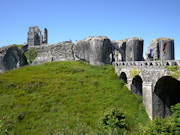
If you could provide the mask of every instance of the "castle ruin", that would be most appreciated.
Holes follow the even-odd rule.
[[[149,60],[159,60],[157,59],[164,60],[173,60],[175,59],[174,48],[174,40],[169,38],[161,37],[163,38],[157,38],[152,40],[150,43],[146,53],[146,59]]]
[[[28,36],[27,40],[28,46],[35,46],[39,45],[46,44],[48,43],[48,39],[47,30],[45,27],[44,32],[44,40],[43,42],[43,37],[41,31],[38,26],[32,26],[34,27],[29,27]]]
[[[20,67],[28,64],[24,52],[29,49],[34,48],[37,53],[36,57],[31,64],[34,65],[48,62],[69,60],[71,61],[82,60],[91,64],[98,66],[107,64],[111,64],[115,66],[115,71],[119,78],[125,81],[127,86],[131,92],[141,96],[143,96],[143,102],[150,119],[152,119],[156,116],[165,117],[171,115],[170,106],[180,102],[179,98],[180,92],[179,90],[180,86],[180,76],[173,78],[174,75],[169,72],[166,67],[167,65],[172,66],[176,65],[180,67],[180,60],[174,61],[174,40],[169,38],[158,38],[151,41],[146,53],[146,59],[143,58],[143,48],[144,40],[138,37],[135,37],[122,40],[111,41],[108,37],[104,36],[89,37],[85,39],[78,41],[74,44],[71,40],[59,43],[47,45],[48,41],[47,28],[44,29],[44,40],[38,25],[33,27],[29,27],[28,36],[28,48],[26,44],[20,49],[15,46],[0,48],[0,73],[4,72],[11,69]]]

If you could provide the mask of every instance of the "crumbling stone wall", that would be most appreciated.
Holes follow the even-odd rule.
[[[43,36],[41,32],[41,31],[38,26],[32,26],[34,27],[29,27],[28,35],[27,38],[27,42],[29,46],[31,46],[42,45],[43,43],[46,44],[48,43],[48,36],[47,32],[48,34],[46,27],[44,30],[44,42],[43,40]]]
[[[28,64],[27,61],[27,60],[24,54],[18,47],[14,46],[8,46],[0,48],[0,72],[2,73],[8,70],[10,70],[16,68],[21,67]]]
[[[83,40],[79,41],[74,44],[73,45],[72,41],[67,41],[60,43],[50,45],[32,46],[37,50],[37,54],[38,54],[34,61],[33,60],[32,65],[44,63],[54,61],[71,60],[83,60],[93,65],[99,65],[110,64],[110,59],[111,45],[110,40],[106,37],[90,37]]]
[[[73,53],[73,43],[67,42],[61,42],[63,43],[59,43],[48,45],[34,46],[33,49],[34,47],[37,51],[37,56],[33,62],[32,61],[32,65],[33,65],[49,62],[56,61],[73,60],[74,60]]]
[[[149,60],[154,60],[158,59],[165,60],[174,60],[174,40],[171,40],[173,39],[162,37],[164,38],[161,38],[153,39],[150,43],[146,53],[146,59]]]
[[[110,57],[111,47],[111,43],[109,39],[109,38],[101,36],[97,36],[99,37],[89,37],[83,40],[79,41],[76,42],[74,46],[74,51],[75,59],[78,60],[83,60],[90,63],[90,64],[95,65],[99,65],[110,64]]]
[[[112,61],[118,62],[122,61],[126,61],[126,40],[118,40],[114,41],[111,41],[112,47]]]
[[[4,72],[3,71],[2,62],[3,64],[3,55],[0,54],[0,73]]]
[[[131,38],[127,40],[126,45],[126,61],[143,61],[143,46],[144,40],[142,40],[142,39],[138,37],[133,37],[135,38]]]

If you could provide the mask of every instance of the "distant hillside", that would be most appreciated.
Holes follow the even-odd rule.
[[[20,134],[24,135],[29,134],[35,135],[42,134],[56,134],[61,133],[68,134],[72,133],[76,134],[83,133],[97,133],[97,131],[103,132],[102,126],[99,121],[99,120],[103,113],[115,107],[121,110],[126,114],[127,120],[127,127],[126,132],[131,133],[135,133],[139,123],[143,124],[150,120],[149,119],[142,103],[142,97],[134,95],[127,89],[119,79],[114,72],[114,67],[109,65],[98,67],[80,62],[70,62],[63,61],[59,62],[54,62],[33,66],[26,66],[22,68],[16,69],[0,74],[0,133],[6,131],[11,134]]]

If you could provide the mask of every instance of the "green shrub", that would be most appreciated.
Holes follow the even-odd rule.
[[[178,134],[180,134],[180,103],[176,104],[176,105],[171,107],[171,110],[173,114],[172,117],[173,117],[175,122],[176,132]]]
[[[180,133],[180,103],[176,104],[176,105],[171,107],[171,110],[173,114],[171,114],[173,115],[164,119],[160,118],[156,118],[151,122],[146,124],[146,126],[142,125],[139,126],[139,130],[140,130],[139,134],[143,134],[158,135],[162,134],[165,135],[179,135]]]
[[[142,125],[139,126],[139,130],[140,130],[139,134],[142,135],[147,135],[145,134],[150,135],[176,135],[176,129],[174,121],[175,120],[171,117],[169,117],[164,119],[162,118],[156,118],[152,121],[151,122],[146,124],[146,126]]]
[[[103,125],[105,129],[109,128],[111,129],[118,128],[122,129],[120,128],[126,128],[127,124],[126,126],[126,119],[125,114],[116,108],[113,109],[104,114],[101,120]]]
[[[97,130],[95,134],[98,135],[126,135],[125,129],[115,128],[112,130],[98,131]],[[93,135],[93,132],[92,133]]]
[[[158,134],[169,134],[167,135],[173,134],[175,133],[175,129],[173,120],[170,118],[169,119],[167,118],[168,119],[155,118],[152,123],[152,125],[151,125],[149,130],[148,133],[151,134],[157,135]]]

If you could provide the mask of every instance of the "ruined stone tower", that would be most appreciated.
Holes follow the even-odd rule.
[[[44,43],[48,43],[48,39],[47,30],[48,29],[44,28]]]
[[[142,61],[143,59],[143,46],[144,40],[139,37],[135,37],[133,38],[129,38],[126,42],[126,61]]]
[[[28,35],[27,42],[29,46],[43,45],[41,44],[46,43],[47,43],[47,30],[45,27],[44,32],[44,43],[43,41],[43,37],[41,33],[41,30],[37,27],[39,26],[32,26],[34,27],[29,27]]]
[[[158,60],[156,59],[165,60],[173,60],[175,59],[174,54],[175,56],[174,51],[174,40],[169,38],[162,37],[162,38],[153,39],[152,41],[151,41],[146,53],[146,59],[149,60]]]

